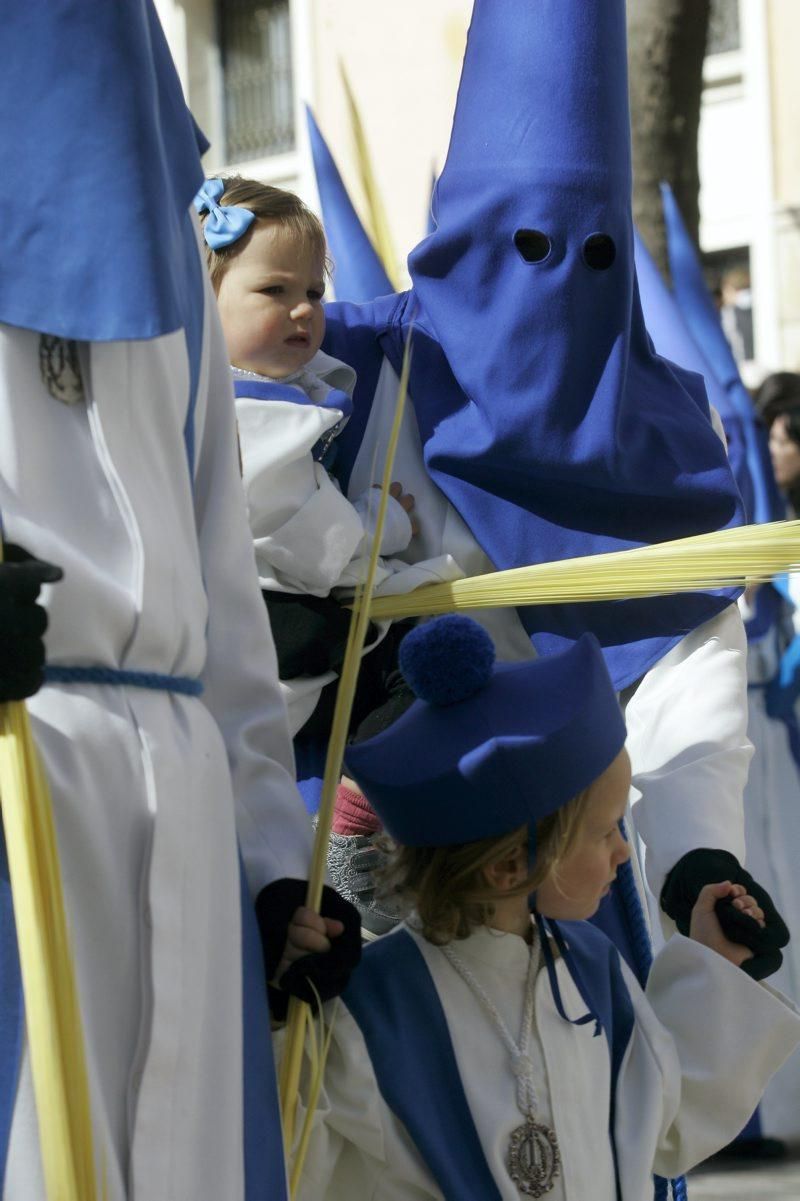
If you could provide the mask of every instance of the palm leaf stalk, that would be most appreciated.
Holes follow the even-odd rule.
[[[372,592],[387,508],[395,454],[405,407],[410,366],[410,337],[405,350],[394,417],[386,454],[375,526],[365,580],[356,593],[338,688],[325,766],[317,826],[310,868],[306,905],[314,911],[319,911],[326,871],[328,848],[337,788],[340,780],[347,736],[362,654],[370,619],[368,601]],[[284,1052],[281,1064],[280,1095],[287,1162],[295,1145],[295,1131],[301,1073],[310,1008],[305,1002],[292,998],[288,1010]],[[315,1100],[319,1093],[330,1034],[330,1028],[313,1063],[310,1099],[300,1145],[295,1155],[292,1171],[292,1197],[295,1196],[302,1169]]]
[[[446,583],[426,586],[402,596],[373,597],[369,616],[375,620],[437,615],[474,609],[620,600],[751,585],[768,581],[775,575],[800,570],[800,521],[794,520],[738,527],[618,552],[606,553],[495,572]]]
[[[369,236],[393,287],[396,291],[400,290],[397,268],[397,260],[391,236],[387,214],[377,184],[361,115],[344,65],[340,61],[340,70],[347,102],[360,177],[367,207]]]
[[[9,869],[25,1008],[25,1017],[39,1132],[42,1164],[48,1201],[96,1201],[98,1194],[89,1088],[82,1023],[69,937],[49,787],[33,739],[27,710],[23,702],[0,703],[0,802]]]

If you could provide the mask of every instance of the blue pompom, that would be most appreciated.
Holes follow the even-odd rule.
[[[399,651],[399,662],[402,673],[410,687],[418,698],[434,706],[444,707],[466,699],[485,687],[490,680],[495,659],[495,647],[489,635],[476,621],[460,614],[450,614],[427,622],[415,628],[402,641]]]

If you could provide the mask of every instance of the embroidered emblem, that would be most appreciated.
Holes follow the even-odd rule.
[[[530,1115],[524,1124],[514,1130],[510,1138],[508,1157],[509,1172],[520,1193],[533,1198],[541,1198],[551,1191],[560,1172],[561,1166],[560,1153],[555,1132],[547,1126],[537,1122]]]
[[[51,396],[55,399],[67,405],[74,405],[84,400],[84,391],[76,341],[41,333],[39,347],[39,355],[41,378]]]

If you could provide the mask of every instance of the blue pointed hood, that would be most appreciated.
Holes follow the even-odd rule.
[[[741,378],[735,358],[723,331],[719,316],[705,281],[696,249],[686,227],[671,188],[668,183],[662,183],[661,190],[667,236],[668,252],[674,295],[687,327],[728,397],[728,409],[740,419],[744,433],[748,468],[753,496],[752,520],[759,522],[781,519],[785,516],[785,506],[775,483],[768,452],[766,433],[759,425],[752,400]]]
[[[337,300],[367,302],[394,291],[379,257],[356,212],[331,153],[314,117],[312,110],[307,105],[306,110],[310,144],[326,236],[335,266],[334,283]]]
[[[4,157],[3,271],[0,275],[0,322],[65,337],[88,341],[149,338],[182,327],[188,291],[189,204],[203,180],[197,130],[185,104],[178,79],[152,0],[29,0],[4,6],[0,55],[0,140]]]
[[[475,0],[448,156],[435,191],[435,231],[412,253],[409,263],[418,312],[411,389],[429,474],[450,499],[498,568],[618,549],[720,528],[741,520],[740,500],[721,444],[696,399],[697,381],[655,356],[644,326],[634,271],[624,0]],[[731,597],[704,595],[614,605],[524,609],[520,615],[540,653],[556,651],[588,629],[598,634],[617,687],[637,678],[688,630],[717,613]]]
[[[752,518],[754,499],[752,481],[748,464],[744,425],[727,392],[722,386],[687,328],[676,302],[639,234],[635,231],[634,240],[636,269],[645,324],[658,354],[685,369],[697,373],[697,401],[707,413],[709,403],[717,410],[725,429],[729,462],[743,500],[746,517]],[[684,383],[689,384],[684,374]]]

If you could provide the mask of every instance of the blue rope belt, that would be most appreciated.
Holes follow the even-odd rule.
[[[93,684],[119,686],[128,686],[200,697],[203,691],[203,684],[199,679],[149,672],[101,667],[49,665],[45,667],[45,682],[49,684]]]

